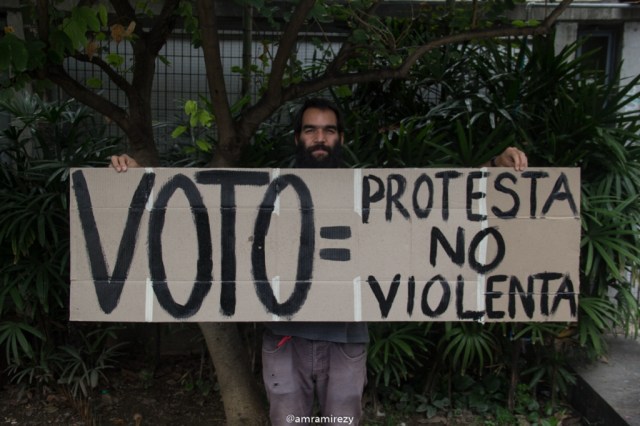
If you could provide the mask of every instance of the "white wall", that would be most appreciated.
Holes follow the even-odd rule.
[[[556,32],[554,41],[556,54],[562,50],[566,46],[572,43],[577,39],[578,29],[578,23],[574,22],[559,22],[556,27]]]
[[[623,58],[623,62],[621,72],[621,78],[626,79],[636,77],[640,72],[640,22],[626,22],[624,26],[621,57]],[[637,101],[627,107],[627,110],[640,110],[640,100],[635,100]],[[636,94],[640,89],[640,85],[637,85],[635,90]]]

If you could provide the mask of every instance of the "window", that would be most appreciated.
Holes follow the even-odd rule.
[[[618,27],[612,27],[595,26],[591,27],[583,27],[578,29],[578,40],[584,41],[579,50],[578,55],[590,53],[590,57],[587,60],[587,64],[591,70],[604,73],[608,79],[615,77],[615,71],[619,61],[620,32]]]

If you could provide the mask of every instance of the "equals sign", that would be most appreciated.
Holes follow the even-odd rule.
[[[329,226],[329,227],[320,227],[320,236],[325,239],[340,240],[345,240],[351,238],[351,228],[347,226]],[[319,253],[321,259],[333,261],[350,261],[350,250],[343,248],[327,248],[325,249],[321,249]]]

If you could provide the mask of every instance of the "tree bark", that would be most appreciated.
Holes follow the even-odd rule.
[[[205,338],[208,350],[214,364],[224,406],[225,414],[228,426],[262,425],[268,424],[264,401],[258,389],[256,378],[251,374],[250,365],[246,349],[235,323],[198,323]]]
[[[219,382],[228,425],[252,425],[267,424],[265,406],[257,387],[257,380],[252,375],[246,348],[241,338],[236,324],[220,323],[200,323],[199,325],[205,337]],[[236,124],[231,114],[224,77],[216,19],[215,2],[207,0],[198,0],[197,5],[199,24],[202,34],[202,43],[212,108],[216,121],[218,141],[217,149],[210,164],[211,167],[232,167],[238,164],[242,150],[249,140],[239,140]]]

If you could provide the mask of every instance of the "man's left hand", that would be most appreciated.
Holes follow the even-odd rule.
[[[513,147],[509,147],[498,156],[493,159],[487,166],[491,165],[497,167],[512,167],[516,171],[522,171],[527,168],[528,164],[528,160],[526,154],[522,151],[517,148]]]

